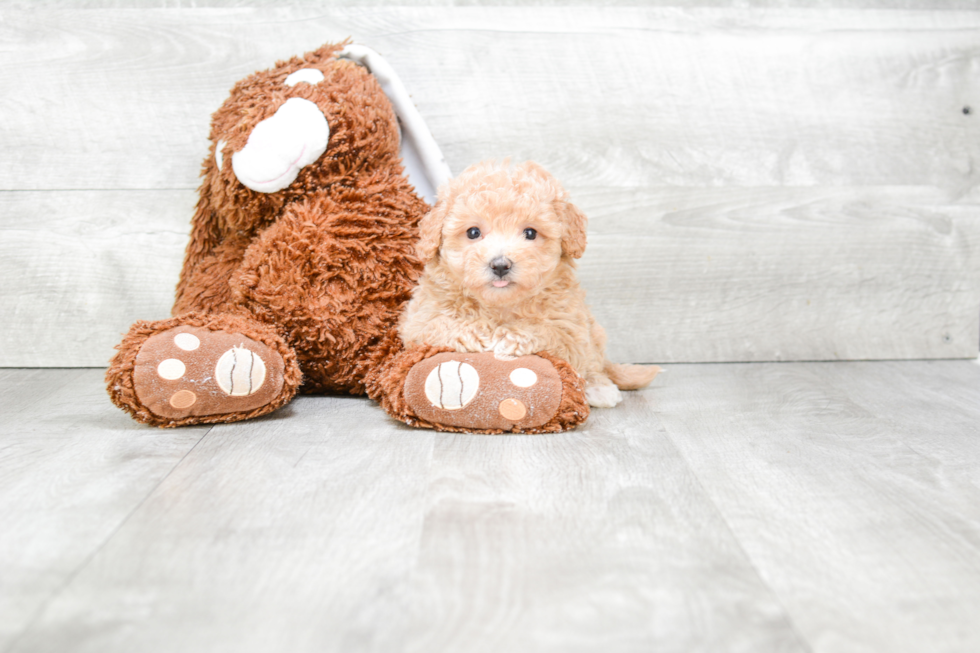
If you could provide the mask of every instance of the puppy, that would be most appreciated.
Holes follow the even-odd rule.
[[[549,173],[532,161],[513,167],[508,161],[479,163],[440,187],[437,204],[421,221],[417,250],[426,268],[399,322],[399,332],[406,345],[424,344],[449,347],[462,352],[492,351],[500,358],[523,356],[543,351],[569,362],[586,381],[586,398],[592,407],[613,407],[623,399],[620,391],[645,387],[659,372],[658,366],[616,365],[605,360],[605,333],[586,307],[585,294],[575,278],[575,260],[583,255],[586,245],[586,216],[568,201],[567,193]]]

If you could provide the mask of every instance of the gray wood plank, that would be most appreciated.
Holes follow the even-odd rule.
[[[439,436],[397,425],[368,401],[349,398],[302,398],[267,420],[215,428],[44,611],[11,651],[292,651],[520,651],[651,650],[803,651],[807,650],[658,425],[645,396],[634,396],[624,410],[598,412],[585,430],[553,437]]]
[[[961,110],[972,102],[980,106],[980,83],[969,67],[980,29],[980,12],[751,10],[741,9],[483,7],[295,8],[4,11],[2,35],[8,45],[0,85],[9,90],[0,100],[4,120],[0,138],[8,154],[0,164],[0,189],[187,188],[195,187],[210,116],[234,81],[281,58],[348,35],[381,51],[401,75],[455,171],[492,155],[538,160],[571,186],[706,185],[934,185],[962,192],[976,185],[980,171],[969,163],[980,155],[980,121]]]
[[[976,357],[980,336],[980,263],[975,243],[980,242],[980,204],[970,196],[957,200],[934,188],[611,189],[590,187],[573,192],[573,198],[590,216],[589,246],[579,272],[597,317],[609,332],[609,354],[613,360],[643,362],[925,358]],[[5,325],[0,332],[0,366],[96,366],[106,364],[121,335],[134,320],[168,317],[195,199],[194,191],[0,192],[0,210],[9,223],[0,245],[0,306],[4,307]]]
[[[56,394],[63,386],[86,374],[87,370],[77,369],[45,370],[39,369],[2,369],[0,373],[0,416],[6,424],[16,415],[38,409],[38,405],[47,401],[52,394]]]
[[[589,247],[581,264],[581,276],[596,317],[609,333],[608,353],[612,360],[639,362],[673,362],[891,359],[976,357],[980,340],[980,255],[971,243],[980,243],[980,204],[968,197],[958,201],[933,188],[822,188],[695,189],[657,188],[638,190],[584,189],[573,197],[590,215]]]
[[[0,602],[0,649],[6,650],[47,604],[102,546],[139,505],[207,431],[209,427],[162,431],[140,426],[110,404],[102,384],[103,370],[10,370],[0,382],[0,392],[5,400],[0,406]],[[36,394],[33,402],[23,395],[28,389]]]
[[[928,184],[963,191],[978,183],[968,164],[980,126],[961,110],[978,92],[977,79],[966,79],[961,63],[972,59],[980,13],[946,14],[941,13],[700,10],[543,10],[459,13],[471,22],[462,25],[451,12],[427,17],[428,29],[379,40],[398,66],[454,170],[489,156],[537,160],[570,186],[680,186],[865,185]]]
[[[0,289],[3,327],[0,331],[0,366],[27,367],[106,366],[121,336],[135,320],[169,318],[196,197],[195,191],[49,192],[0,193],[0,211],[4,224],[0,247],[0,277],[6,281]]]
[[[679,366],[672,368],[655,394],[658,412],[672,441],[676,444],[764,579],[771,586],[813,651],[963,651],[980,649],[980,629],[974,617],[980,612],[980,490],[976,482],[980,456],[980,370],[971,362],[879,363]]]
[[[561,436],[484,438],[464,435],[444,435],[437,438],[420,555],[410,581],[383,611],[403,627],[378,634],[370,650],[441,651],[807,651],[779,604],[758,577],[684,462],[662,431],[649,393],[631,395],[619,409],[594,410],[586,427]]]
[[[270,416],[246,423],[215,427],[48,607],[12,651],[216,651],[353,651],[364,634],[355,626],[362,614],[384,598],[408,572],[417,558],[433,432],[412,430],[393,421],[368,399],[303,397]]]

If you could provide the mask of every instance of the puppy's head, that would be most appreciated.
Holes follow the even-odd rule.
[[[421,237],[417,247],[419,255],[426,264],[442,273],[487,305],[505,305],[519,302],[537,293],[565,269],[569,268],[570,259],[581,257],[585,250],[587,218],[567,200],[567,193],[553,177],[539,165],[529,162],[512,167],[506,159],[500,163],[491,161],[474,165],[440,188],[437,204],[420,224]]]

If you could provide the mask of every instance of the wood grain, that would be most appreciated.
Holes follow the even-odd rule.
[[[888,188],[648,189],[638,190],[584,189],[573,197],[590,215],[589,245],[579,270],[595,315],[609,333],[608,354],[612,360],[639,362],[686,362],[789,360],[838,360],[976,357],[980,333],[980,259],[974,247],[980,240],[980,206],[971,200],[951,201],[949,195],[934,188]]]
[[[240,424],[215,427],[65,589],[11,651],[152,651],[156,650],[319,651],[361,651],[360,642],[375,628],[386,628],[384,621],[361,622],[409,573],[418,551],[433,433],[400,426],[367,399],[303,397],[269,417]]]
[[[0,381],[0,545],[0,649],[5,650],[99,549],[206,432],[209,426],[162,432],[141,427],[111,405],[105,393],[101,370],[9,370]]]
[[[484,437],[445,435],[437,437],[419,558],[410,580],[388,612],[388,618],[405,625],[386,638],[382,632],[373,650],[498,652],[502,651],[807,651],[779,604],[763,585],[709,502],[705,503],[698,481],[661,430],[649,393],[632,395],[620,410],[594,410],[586,426],[572,433],[551,437]]]
[[[1,192],[0,213],[3,217],[0,264],[0,306],[4,307],[0,337],[0,365],[15,367],[106,366],[121,336],[136,319],[161,319],[169,316],[196,197],[194,191]]]
[[[968,362],[674,366],[656,394],[659,414],[670,436],[813,651],[966,651],[980,648],[980,630],[971,625],[980,608],[980,493],[976,481],[980,455],[980,368]]]
[[[0,164],[1,189],[194,188],[205,145],[209,116],[235,81],[282,58],[349,35],[383,53],[404,80],[454,171],[491,156],[538,160],[571,186],[746,185],[932,185],[962,191],[976,185],[980,172],[969,163],[980,154],[980,122],[961,111],[972,102],[980,108],[980,82],[975,74],[980,17],[976,12],[839,11],[636,8],[500,8],[389,7],[344,9],[102,10],[5,11],[1,32],[8,49],[0,76],[3,145],[9,153]]]
[[[4,406],[3,413],[5,420],[10,421],[17,415],[23,413],[30,415],[53,394],[57,393],[63,386],[86,374],[86,370],[76,369],[51,370],[29,369],[0,369],[0,405]]]
[[[598,412],[585,430],[561,436],[521,437],[441,436],[396,424],[368,400],[304,397],[266,419],[214,428],[46,607],[9,652],[210,650],[265,651],[500,651],[661,650],[800,651],[807,650],[680,458],[659,428],[646,397],[634,396],[623,411]]]
[[[449,15],[433,16],[422,38],[396,32],[384,47],[394,52],[424,116],[428,116],[454,170],[490,156],[538,160],[568,185],[649,186],[893,185],[930,184],[962,191],[977,184],[969,163],[980,127],[961,111],[979,93],[976,80],[959,79],[974,62],[979,14],[964,14],[960,23],[951,14],[867,12],[622,11],[605,9],[513,14],[475,11],[464,15],[480,21],[462,26]],[[496,99],[491,109],[481,109],[488,98]]]
[[[596,410],[585,426],[569,434],[526,437],[443,435],[403,427],[364,398],[304,397],[261,420],[212,428],[162,430],[136,425],[104,399],[99,370],[0,370],[0,398],[34,390],[36,402],[0,403],[0,644],[9,653],[60,651],[422,651],[778,651],[971,651],[980,647],[980,486],[980,367],[969,361],[892,362],[677,365],[616,409]]]
[[[236,80],[277,60],[348,35],[379,50],[398,71],[456,172],[478,159],[507,155],[538,160],[557,175],[592,218],[591,244],[581,274],[599,319],[610,331],[610,354],[615,360],[645,362],[975,357],[980,339],[978,283],[980,112],[980,12],[789,8],[553,7],[255,7],[124,9],[122,3],[100,9],[52,7],[33,10],[0,7],[0,39],[3,43],[0,182],[0,271],[7,282],[0,291],[0,366],[104,365],[120,335],[132,321],[167,316],[186,237],[210,115]]]
[[[609,357],[620,362],[669,362],[976,357],[980,333],[980,269],[976,246],[980,239],[979,207],[970,197],[952,201],[947,193],[929,188],[612,189],[586,187],[572,197],[590,216],[589,246],[579,271],[595,314],[609,333]],[[168,317],[195,196],[192,191],[0,192],[0,206],[8,221],[0,259],[0,305],[8,307],[0,340],[0,366],[102,366],[109,360],[121,335],[134,320]]]

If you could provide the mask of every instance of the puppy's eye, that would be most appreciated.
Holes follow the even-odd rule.
[[[527,240],[534,240],[537,234],[536,230],[532,228],[526,228],[523,233]]]
[[[472,227],[467,230],[466,234],[469,239],[474,240],[481,236],[481,232],[479,228],[475,227]]]

